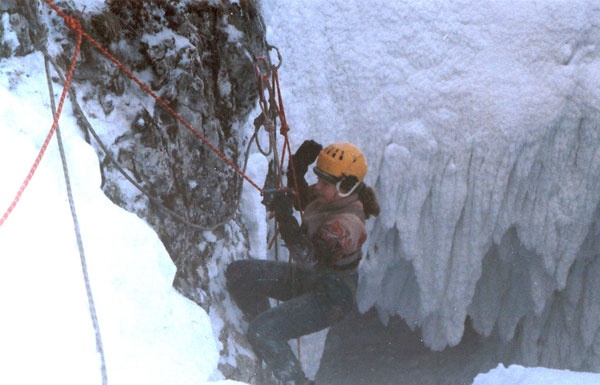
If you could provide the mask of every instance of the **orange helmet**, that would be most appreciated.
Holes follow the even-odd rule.
[[[319,154],[315,170],[318,175],[333,177],[334,181],[339,181],[346,177],[355,177],[359,183],[363,181],[367,172],[367,165],[365,157],[361,150],[353,144],[343,142],[332,144],[322,150]]]

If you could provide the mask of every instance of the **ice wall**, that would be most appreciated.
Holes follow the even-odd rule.
[[[324,143],[341,140],[356,142],[366,152],[371,168],[366,181],[377,189],[383,214],[371,224],[367,259],[362,263],[359,302],[361,310],[376,306],[383,320],[397,314],[422,331],[425,343],[435,350],[459,343],[468,316],[476,330],[485,335],[496,333],[509,341],[517,336],[523,359],[530,362],[600,368],[586,356],[595,355],[593,344],[600,318],[600,304],[594,298],[598,265],[594,240],[600,189],[600,1],[487,1],[481,2],[459,1],[396,2],[382,1],[263,1],[270,43],[278,46],[284,58],[281,70],[283,95],[295,145],[309,136]],[[576,350],[583,352],[567,359]]]

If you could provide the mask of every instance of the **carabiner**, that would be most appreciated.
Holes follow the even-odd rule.
[[[274,46],[270,45],[268,45],[267,48],[268,52],[272,50],[275,50],[277,54],[278,62],[278,64],[274,66],[272,66],[276,69],[279,69],[282,63],[282,56],[278,48]],[[270,53],[269,55],[269,60],[270,58]]]

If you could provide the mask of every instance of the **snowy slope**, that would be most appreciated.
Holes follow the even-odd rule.
[[[104,347],[109,384],[190,384],[207,383],[216,370],[218,353],[208,315],[199,307],[176,292],[171,286],[175,268],[156,234],[139,218],[117,207],[105,197],[101,189],[98,159],[94,151],[81,137],[67,103],[62,116],[61,126],[93,293]],[[0,326],[1,384],[101,384],[100,362],[97,354],[79,256],[76,244],[57,144],[54,138],[22,198],[0,230],[0,254],[3,258],[0,273],[0,301],[4,306]],[[20,58],[13,58],[0,63],[0,178],[0,206],[4,214],[30,168],[52,123],[49,99],[44,73],[43,58],[39,53]],[[229,380],[214,384],[235,384]],[[60,85],[54,88],[60,94]]]
[[[286,109],[296,144],[308,136],[320,141],[350,140],[364,149],[371,164],[367,181],[376,187],[384,213],[373,223],[368,246],[369,259],[363,263],[359,300],[362,311],[375,305],[384,321],[396,313],[421,330],[426,344],[436,350],[459,343],[467,316],[484,336],[496,332],[509,341],[523,319],[527,333],[521,335],[523,356],[533,364],[539,357],[548,364],[600,368],[591,349],[600,315],[583,304],[596,303],[589,290],[570,290],[569,301],[553,302],[554,293],[564,289],[575,260],[595,259],[595,250],[584,242],[592,230],[600,197],[600,158],[597,151],[600,135],[600,34],[598,1],[480,1],[377,2],[315,1],[264,1],[269,42],[285,53],[281,73]],[[552,321],[566,311],[579,324],[567,325]],[[596,277],[579,274],[572,279],[590,279],[582,284],[593,287]],[[582,352],[575,358],[567,358],[569,350]],[[545,351],[534,342],[538,339],[546,344]]]

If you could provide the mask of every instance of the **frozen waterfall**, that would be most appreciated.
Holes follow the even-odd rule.
[[[374,1],[351,3],[340,1],[265,1],[264,8],[270,42],[285,54],[280,74],[294,144],[306,139],[353,141],[366,151],[371,169],[366,181],[377,189],[383,213],[371,225],[367,259],[362,263],[358,302],[362,311],[375,306],[383,321],[396,314],[421,331],[426,344],[437,351],[460,342],[467,319],[481,335],[496,334],[507,340],[516,340],[525,363],[600,369],[600,338],[596,337],[600,321],[600,301],[596,293],[600,283],[600,260],[597,256],[598,206],[600,198],[600,7],[599,1],[553,2],[462,1],[408,2]]]

